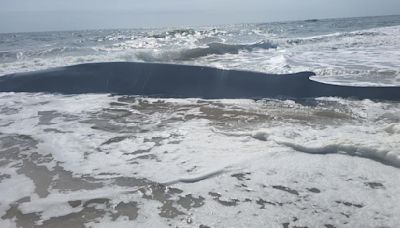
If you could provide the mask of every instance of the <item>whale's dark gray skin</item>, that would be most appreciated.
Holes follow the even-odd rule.
[[[276,75],[254,72],[231,70],[226,70],[208,67],[153,63],[117,62],[108,62],[106,63],[94,63],[69,66],[33,72],[12,74],[0,77],[0,92],[42,92],[68,94],[97,93],[108,93],[130,95],[141,95],[157,97],[203,98],[207,99],[228,98],[271,98],[275,97],[300,98],[312,98],[324,96],[351,97],[361,99],[400,100],[400,87],[364,87],[331,85],[318,82],[308,79],[315,73],[309,72],[281,75]]]

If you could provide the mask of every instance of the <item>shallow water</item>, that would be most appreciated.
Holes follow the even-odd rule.
[[[23,226],[39,225],[52,227],[59,223],[68,226],[124,226],[131,224],[145,227],[175,225],[180,227],[205,225],[214,227],[229,226],[269,226],[278,226],[286,223],[305,226],[373,226],[384,225],[393,227],[400,222],[396,215],[400,209],[395,199],[399,197],[399,186],[395,180],[399,178],[400,156],[397,148],[400,142],[400,104],[325,98],[314,100],[211,100],[189,99],[159,99],[128,96],[92,95],[61,95],[4,93],[0,98],[1,163],[2,223]],[[241,214],[239,221],[227,218]],[[367,214],[369,219],[360,219]]]

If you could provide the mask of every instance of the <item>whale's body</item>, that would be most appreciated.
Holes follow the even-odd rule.
[[[293,74],[277,75],[246,71],[226,70],[209,67],[153,63],[114,62],[94,63],[62,67],[32,72],[11,74],[0,77],[0,92],[40,92],[70,94],[95,93],[105,93],[139,95],[158,97],[203,98],[207,99],[228,98],[258,98],[277,97],[300,98],[312,98],[325,96],[350,97],[365,99],[400,100],[400,87],[365,87],[332,85],[310,80],[309,77],[316,74],[309,72],[302,72]]]

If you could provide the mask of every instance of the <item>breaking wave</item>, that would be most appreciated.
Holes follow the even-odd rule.
[[[246,51],[250,52],[256,49],[274,49],[278,46],[268,41],[261,41],[256,43],[250,44],[237,44],[215,43],[210,43],[205,47],[178,50],[156,51],[146,52],[142,51],[137,53],[136,56],[139,60],[148,61],[168,62],[173,61],[180,61],[191,60],[211,55],[237,54],[241,51]]]
[[[385,164],[400,168],[400,154],[394,145],[396,145],[400,130],[399,124],[391,124],[381,129],[375,129],[374,135],[369,131],[363,132],[360,128],[360,138],[352,138],[349,136],[344,138],[333,136],[329,136],[324,130],[314,130],[308,131],[312,137],[308,138],[307,136],[297,136],[301,139],[286,136],[288,135],[280,135],[279,131],[266,130],[256,131],[248,135],[253,138],[262,141],[268,141],[273,142],[279,145],[288,147],[299,152],[314,154],[343,154],[371,159]],[[373,138],[381,138],[379,137],[385,138],[386,145],[381,145],[374,142]],[[286,129],[286,132],[290,132],[293,134],[292,129]],[[343,129],[342,134],[346,134],[344,127]],[[301,135],[298,133],[293,133],[296,135]],[[369,141],[364,139],[370,139]]]
[[[21,51],[7,51],[1,52],[0,50],[0,63],[11,63],[19,60],[35,58],[52,57],[56,57],[65,55],[78,56],[86,55],[91,54],[96,54],[98,51],[92,48],[88,47],[56,47],[54,48],[50,48],[37,50]]]
[[[156,38],[166,38],[172,36],[183,36],[192,35],[196,34],[196,30],[192,29],[177,29],[169,31],[168,31],[161,33],[157,34],[149,35],[149,37]]]
[[[385,35],[384,33],[373,31],[353,31],[355,32],[351,32],[337,33],[325,35],[302,38],[289,39],[285,41],[287,42],[285,43],[293,45],[308,44],[313,43],[326,42],[331,40],[335,40],[347,38],[362,37],[374,37],[378,36]]]
[[[6,51],[0,51],[0,63],[4,63],[11,62],[18,60],[21,55],[22,54],[18,52]]]
[[[280,144],[287,146],[297,151],[306,153],[317,154],[343,153],[348,155],[355,156],[363,157],[378,161],[387,164],[397,167],[400,167],[400,159],[399,154],[393,151],[385,149],[380,149],[363,146],[362,145],[340,144],[335,143],[318,146],[311,146],[293,143],[294,142],[280,142]]]

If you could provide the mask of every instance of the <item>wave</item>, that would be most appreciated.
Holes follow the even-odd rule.
[[[54,47],[56,48],[52,48],[40,50],[28,52],[27,51],[26,55],[31,57],[50,56],[59,55],[65,53],[72,52],[76,52],[84,50],[82,49],[84,48],[72,47]]]
[[[261,41],[256,43],[250,44],[237,44],[215,43],[209,43],[206,47],[202,47],[189,49],[184,49],[176,51],[172,50],[162,51],[143,52],[139,52],[135,55],[139,60],[148,61],[166,62],[175,61],[183,61],[190,60],[211,55],[237,54],[241,51],[252,51],[256,49],[274,49],[278,46],[268,41]]]
[[[390,150],[382,150],[366,146],[358,145],[354,145],[338,144],[334,143],[320,146],[311,146],[293,143],[294,142],[278,142],[281,144],[289,147],[297,151],[306,153],[317,154],[343,153],[353,156],[363,157],[378,161],[383,163],[397,167],[400,167],[400,159],[397,154]]]
[[[0,63],[4,63],[13,62],[21,58],[22,53],[18,52],[6,51],[0,51]]]
[[[304,22],[315,23],[313,22],[318,22],[321,20],[317,19],[306,19],[308,20],[304,20]]]
[[[9,63],[14,62],[20,60],[34,58],[53,57],[66,56],[64,55],[79,56],[91,54],[95,54],[99,52],[98,50],[90,47],[54,47],[56,48],[51,48],[35,50],[23,51],[6,51],[0,52],[0,63]]]
[[[387,149],[382,149],[374,148],[367,146],[359,145],[355,144],[335,143],[328,144],[316,146],[305,145],[288,141],[270,139],[281,145],[289,147],[296,151],[313,154],[345,154],[353,156],[363,157],[367,158],[390,165],[400,168],[400,158],[397,153]],[[255,139],[266,141],[270,140],[268,133],[261,132],[257,132],[250,136],[252,136]]]
[[[176,29],[163,32],[155,34],[147,33],[147,37],[159,39],[171,38],[175,37],[181,37],[194,36],[198,35],[208,37],[213,37],[226,34],[228,32],[227,31],[215,28],[211,28],[211,29],[198,30],[192,29]]]
[[[167,31],[159,34],[149,35],[149,37],[153,38],[157,38],[157,39],[161,38],[165,38],[173,36],[182,36],[193,35],[197,33],[197,31],[193,29],[174,29],[176,30]]]
[[[290,39],[286,40],[286,43],[292,45],[306,44],[323,42],[347,38],[358,37],[373,37],[385,35],[385,34],[381,32],[371,31],[355,31],[353,32],[335,33],[326,35],[316,36],[311,37],[299,38]]]

